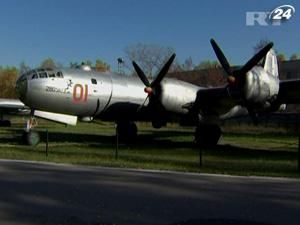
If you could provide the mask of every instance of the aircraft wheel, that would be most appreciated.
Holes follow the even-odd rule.
[[[137,127],[135,123],[133,122],[118,122],[117,125],[118,132],[119,138],[119,140],[128,143],[133,142],[137,137]]]
[[[213,147],[217,145],[222,133],[220,128],[218,125],[206,124],[199,124],[196,129],[195,134],[195,143],[200,147]]]
[[[31,146],[36,146],[40,141],[40,136],[38,132],[34,131],[24,131],[23,136],[23,142],[28,145]]]

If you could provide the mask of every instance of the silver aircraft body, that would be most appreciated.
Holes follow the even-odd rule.
[[[79,69],[61,69],[57,70],[47,69],[37,69],[22,75],[17,84],[17,91],[20,95],[20,99],[31,108],[44,111],[77,116],[81,119],[92,119],[98,117],[103,119],[113,117],[107,120],[126,119],[136,120],[137,114],[144,114],[140,107],[147,108],[149,101],[145,101],[148,95],[144,91],[144,84],[136,77],[129,77],[122,75],[110,73],[101,73],[93,71],[87,71]],[[180,114],[186,114],[189,110],[181,106],[195,101],[199,87],[179,80],[166,78],[161,83],[164,94],[161,100],[167,111]],[[46,76],[39,76],[42,72]]]
[[[21,101],[31,109],[32,115],[67,124],[75,125],[78,119],[85,121],[91,121],[96,118],[108,121],[115,121],[118,125],[120,134],[128,137],[135,137],[137,129],[133,121],[151,121],[154,128],[160,128],[175,117],[190,124],[196,126],[195,141],[201,145],[213,145],[217,143],[221,134],[220,123],[223,119],[249,114],[253,119],[261,112],[271,112],[284,109],[286,103],[300,103],[300,81],[279,81],[277,59],[271,43],[266,46],[238,70],[232,71],[223,53],[216,43],[212,38],[211,43],[221,64],[228,75],[228,84],[222,87],[208,88],[201,87],[176,79],[164,78],[174,58],[175,54],[168,60],[154,80],[149,81],[137,64],[132,62],[138,77],[132,77],[111,73],[102,73],[91,70],[87,67],[80,69],[46,69],[42,68],[30,71],[21,75],[16,84],[16,91]],[[257,64],[264,59],[264,63],[260,65]]]

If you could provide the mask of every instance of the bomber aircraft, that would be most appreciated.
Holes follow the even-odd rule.
[[[117,74],[96,72],[87,67],[82,69],[51,69],[43,68],[32,70],[20,76],[16,83],[16,90],[20,100],[31,109],[31,118],[28,122],[27,138],[31,144],[31,139],[37,134],[32,131],[32,117],[40,117],[66,124],[76,125],[78,119],[82,121],[90,121],[97,119],[116,122],[120,138],[131,139],[137,137],[137,128],[134,122],[139,121],[150,121],[155,129],[166,125],[173,118],[178,118],[186,123],[195,126],[195,141],[201,146],[207,146],[216,145],[221,135],[220,125],[222,120],[246,114],[254,118],[261,112],[273,112],[284,108],[285,104],[300,102],[300,80],[279,81],[278,68],[275,52],[272,48],[273,43],[269,43],[256,54],[245,65],[233,71],[222,51],[215,41],[211,38],[211,44],[219,61],[226,73],[228,83],[224,86],[211,88],[201,87],[179,80],[165,77],[176,55],[172,55],[159,72],[155,79],[149,80],[139,66],[134,62],[132,62],[138,77],[121,76]]]

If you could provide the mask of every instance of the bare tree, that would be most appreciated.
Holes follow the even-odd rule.
[[[254,47],[253,46],[254,54],[258,53],[261,49],[271,42],[268,38],[263,38],[265,39],[261,39]]]
[[[208,69],[218,68],[220,67],[220,63],[219,65],[218,61],[212,60],[214,61],[208,60],[205,60],[201,61],[198,65],[194,67],[195,70]]]
[[[58,67],[52,58],[51,59],[50,57],[42,61],[40,66],[43,68],[50,68],[54,69]]]
[[[129,46],[124,49],[125,55],[128,60],[130,63],[125,64],[126,66],[131,65],[131,61],[134,61],[142,68],[146,75],[152,78],[155,74],[163,65],[169,58],[174,51],[171,47],[165,47],[157,45],[151,44],[144,44],[140,43],[135,45]]]
[[[19,73],[22,74],[28,72],[30,69],[31,68],[27,65],[26,64],[23,60],[20,64],[19,69]]]
[[[194,66],[192,58],[191,56],[187,58],[184,62],[181,67],[182,69],[182,70],[186,71],[190,71],[194,69],[195,65]]]

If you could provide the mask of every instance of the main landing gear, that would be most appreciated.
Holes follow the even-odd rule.
[[[11,123],[10,120],[0,120],[0,127],[11,127]]]
[[[135,141],[137,137],[137,127],[135,123],[130,121],[121,121],[117,122],[117,130],[120,142],[121,141],[127,143],[131,143]]]
[[[200,147],[213,147],[217,145],[222,133],[220,127],[217,125],[211,124],[207,124],[201,123],[196,127],[195,134],[195,143]]]
[[[22,138],[23,143],[24,143],[31,146],[36,146],[40,141],[40,136],[38,132],[36,131],[34,131],[31,129],[37,126],[37,122],[35,118],[34,117],[30,117],[30,118],[26,123],[26,127],[23,133]]]

